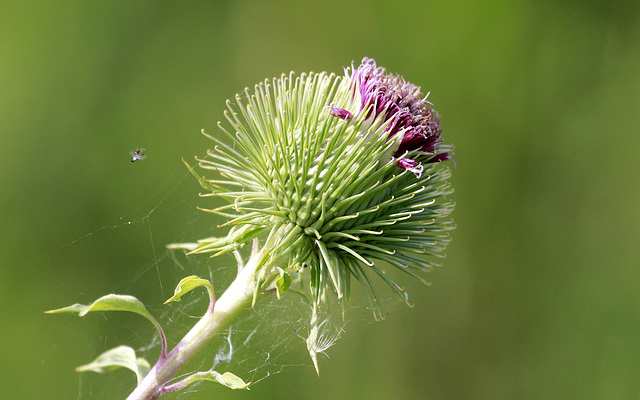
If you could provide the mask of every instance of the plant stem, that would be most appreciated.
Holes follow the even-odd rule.
[[[255,273],[264,261],[264,251],[259,251],[254,253],[232,283],[217,301],[213,310],[209,309],[206,313],[165,358],[161,357],[155,365],[127,398],[127,400],[153,400],[168,392],[167,384],[187,362],[191,360],[213,336],[228,327],[238,313],[245,309],[253,297],[255,286]]]

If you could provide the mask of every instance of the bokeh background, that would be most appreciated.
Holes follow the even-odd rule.
[[[322,362],[318,378],[302,348],[293,346],[285,367],[246,391],[229,391],[209,385],[201,392],[171,398],[274,399],[628,399],[640,397],[640,162],[640,3],[629,1],[349,1],[15,1],[0,2],[0,380],[4,399],[123,399],[135,380],[125,370],[106,375],[75,373],[73,369],[121,342],[141,349],[154,336],[144,320],[115,313],[80,318],[43,315],[43,311],[117,292],[136,295],[167,321],[179,317],[177,312],[162,314],[162,304],[181,277],[204,271],[208,262],[177,259],[165,250],[165,243],[210,235],[214,221],[197,212],[199,188],[180,160],[203,154],[210,143],[199,133],[202,128],[215,133],[227,98],[259,81],[292,70],[342,72],[342,68],[367,56],[422,87],[441,114],[445,140],[456,145],[454,236],[443,267],[429,275],[430,287],[409,283],[413,309],[389,300],[387,320],[377,323],[359,315]],[[129,152],[145,147],[148,159],[131,165]]]

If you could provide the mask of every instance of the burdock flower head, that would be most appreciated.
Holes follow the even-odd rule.
[[[369,275],[376,274],[404,299],[403,289],[387,275],[379,262],[388,263],[414,277],[433,266],[432,258],[440,256],[449,240],[450,221],[445,219],[453,209],[453,204],[445,198],[452,191],[446,180],[450,175],[449,169],[438,162],[451,159],[452,147],[442,145],[440,122],[437,114],[417,87],[398,76],[389,74],[366,57],[358,68],[346,68],[344,76],[310,73],[296,77],[292,74],[261,83],[237,96],[234,103],[228,102],[226,116],[231,128],[218,124],[229,140],[208,136],[217,144],[206,158],[199,160],[200,167],[217,172],[217,177],[199,179],[208,193],[201,195],[227,198],[228,204],[208,211],[227,217],[231,232],[226,238],[210,238],[182,246],[196,253],[212,252],[216,255],[237,250],[255,238],[261,238],[264,259],[258,271],[258,280],[265,284],[276,271],[281,275],[306,275],[315,302],[327,291],[342,301],[348,300],[353,278],[363,286],[374,310],[378,310],[376,293]]]
[[[308,282],[314,312],[331,293],[344,305],[349,303],[352,281],[362,285],[376,317],[380,317],[377,293],[370,275],[376,275],[406,301],[404,289],[385,273],[386,265],[391,265],[417,279],[434,265],[434,258],[440,257],[449,240],[450,221],[446,219],[454,207],[445,197],[452,192],[446,180],[450,175],[449,168],[439,162],[451,159],[452,148],[442,144],[440,123],[437,114],[417,87],[377,66],[373,60],[365,58],[358,68],[346,68],[344,76],[310,73],[296,77],[292,74],[261,83],[227,103],[226,118],[231,128],[218,124],[227,139],[207,135],[217,144],[199,164],[202,169],[216,171],[213,177],[198,178],[207,192],[201,196],[215,196],[227,199],[227,205],[205,211],[225,216],[231,229],[227,237],[206,239],[177,246],[198,253],[212,252],[216,255],[237,250],[254,240],[252,259],[257,262],[254,302],[261,291],[275,290],[280,296],[294,281]]]

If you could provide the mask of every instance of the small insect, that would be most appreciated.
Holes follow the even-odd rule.
[[[139,148],[130,154],[132,155],[131,161],[132,163],[138,160],[142,160],[146,157],[143,152],[146,149],[140,148]]]

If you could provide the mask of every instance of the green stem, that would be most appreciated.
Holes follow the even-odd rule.
[[[161,358],[129,396],[126,400],[153,400],[168,392],[166,388],[169,381],[174,378],[180,369],[195,356],[212,337],[227,328],[238,314],[248,306],[253,297],[255,288],[255,273],[265,260],[265,250],[255,252],[233,282],[217,301],[212,313],[210,309],[195,326],[185,336],[165,358]]]

